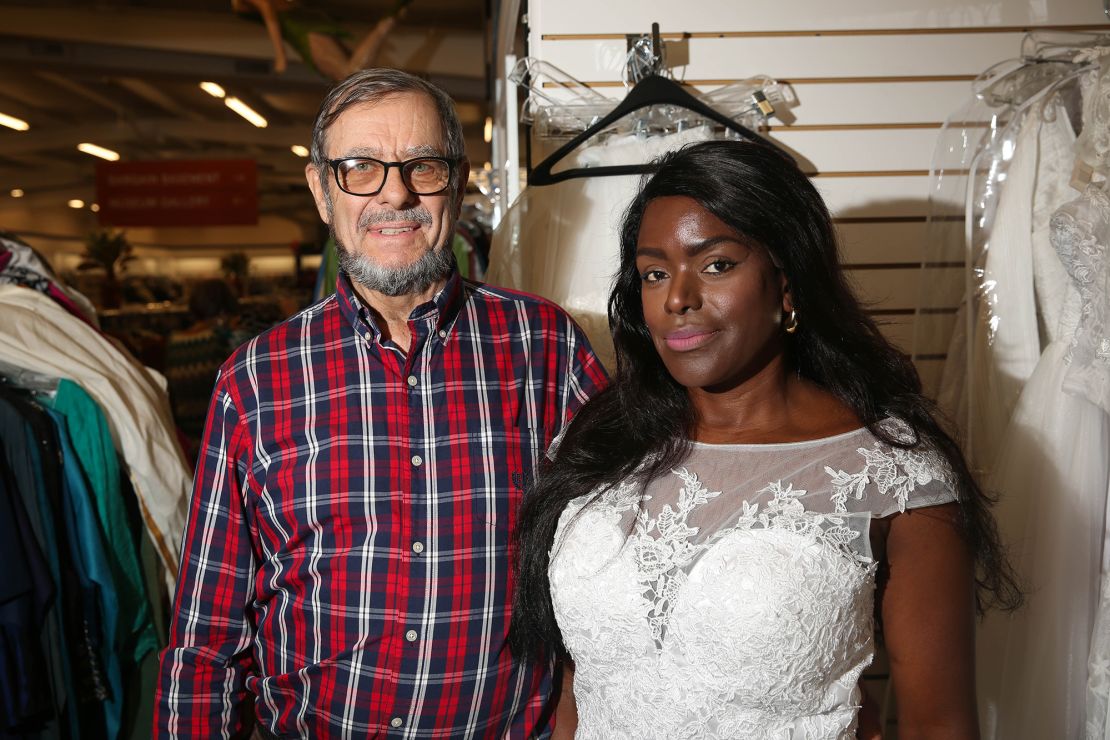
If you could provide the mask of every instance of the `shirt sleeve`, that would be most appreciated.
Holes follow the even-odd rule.
[[[567,334],[569,367],[564,392],[563,413],[557,436],[561,437],[562,429],[574,414],[585,402],[608,384],[608,377],[602,364],[592,349],[584,332],[567,316],[568,326]]]
[[[254,669],[252,646],[254,627],[249,612],[256,566],[249,526],[245,513],[241,460],[245,460],[246,435],[227,374],[221,372],[211,401],[189,507],[168,645],[161,655],[153,732],[156,738],[180,738],[245,737],[250,728],[243,718],[246,678]]]

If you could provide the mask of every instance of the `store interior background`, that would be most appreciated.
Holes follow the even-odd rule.
[[[426,77],[449,92],[457,103],[471,161],[482,173],[467,195],[497,218],[519,190],[529,130],[516,122],[525,91],[506,83],[506,55],[528,55],[550,63],[618,100],[628,36],[642,34],[659,22],[672,74],[703,91],[759,74],[789,83],[796,99],[763,133],[794,152],[830,205],[842,240],[842,258],[853,281],[890,338],[913,356],[928,388],[935,387],[945,360],[947,333],[965,289],[966,264],[944,260],[923,279],[921,264],[931,256],[930,202],[935,149],[945,120],[969,98],[975,77],[999,61],[1017,57],[1026,32],[1110,31],[1103,0],[865,0],[773,2],[624,0],[413,0],[375,61]],[[83,141],[113,149],[126,161],[251,159],[257,163],[259,209],[256,225],[164,227],[129,226],[124,230],[137,258],[126,266],[121,307],[102,309],[105,328],[165,333],[188,322],[183,301],[192,282],[225,274],[224,260],[234,253],[248,257],[248,273],[237,280],[248,301],[282,301],[286,308],[307,303],[326,236],[304,181],[305,162],[291,147],[309,147],[311,122],[330,82],[303,63],[289,46],[287,71],[274,73],[272,49],[261,21],[234,12],[230,0],[0,0],[0,112],[28,122],[26,132],[0,127],[0,230],[15,233],[49,259],[57,271],[95,302],[101,302],[102,272],[77,270],[88,235],[103,227],[96,212],[96,158],[76,150]],[[324,12],[358,38],[391,10],[395,0],[319,0],[300,4]],[[214,81],[268,119],[266,128],[255,127],[199,86]],[[889,693],[881,659],[864,678],[869,690],[880,698]],[[892,730],[895,712],[883,701],[884,719]],[[531,141],[536,152],[552,149],[553,142]]]
[[[122,227],[136,258],[122,270],[121,306],[101,310],[106,328],[168,330],[181,324],[188,285],[201,278],[229,275],[222,263],[232,253],[248,258],[247,275],[233,279],[255,301],[280,292],[287,307],[308,300],[326,234],[307,189],[303,172],[307,159],[293,152],[293,146],[309,147],[312,120],[331,82],[306,64],[287,46],[288,68],[280,74],[273,70],[274,53],[259,15],[234,13],[230,0],[6,0],[0,4],[0,111],[30,124],[25,132],[0,127],[0,230],[12,231],[50,260],[54,268],[102,308],[102,270],[77,270],[88,234],[110,227],[97,214],[96,157],[80,152],[76,145],[87,141],[119,153],[122,162],[245,159],[258,163],[258,216],[256,225]],[[485,0],[418,0],[410,5],[384,44],[376,63],[408,70],[440,85],[455,98],[471,155],[479,168],[489,159],[489,146],[482,136],[488,111],[487,32],[489,13]],[[393,0],[332,0],[302,4],[358,39],[394,8]],[[215,82],[267,119],[265,128],[256,127],[200,87],[200,82]]]

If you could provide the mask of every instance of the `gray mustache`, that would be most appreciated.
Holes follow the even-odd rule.
[[[358,225],[361,230],[375,224],[400,221],[413,221],[425,225],[432,225],[432,216],[424,207],[419,207],[400,211],[380,211],[366,212],[360,217]]]

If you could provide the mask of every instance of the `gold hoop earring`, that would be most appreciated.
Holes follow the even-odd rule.
[[[799,322],[798,322],[795,310],[791,309],[791,310],[784,327],[787,334],[794,334],[797,330]]]

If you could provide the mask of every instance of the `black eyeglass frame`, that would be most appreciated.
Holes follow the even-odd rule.
[[[389,162],[370,157],[361,156],[347,157],[325,160],[332,170],[336,184],[343,192],[358,197],[367,197],[377,195],[385,185],[388,179],[390,169],[396,167],[399,171],[402,183],[411,194],[419,196],[427,196],[441,194],[449,189],[456,175],[456,171],[461,158],[454,159],[430,155],[415,157],[407,160]],[[356,193],[349,190],[342,184],[339,172],[339,167],[342,163],[353,160],[370,161],[378,163],[384,167],[384,171],[381,183],[377,189],[368,193]],[[446,184],[438,190],[430,192],[418,192],[412,188],[405,175],[405,166],[416,161],[432,160],[442,162],[448,166],[448,178]]]

